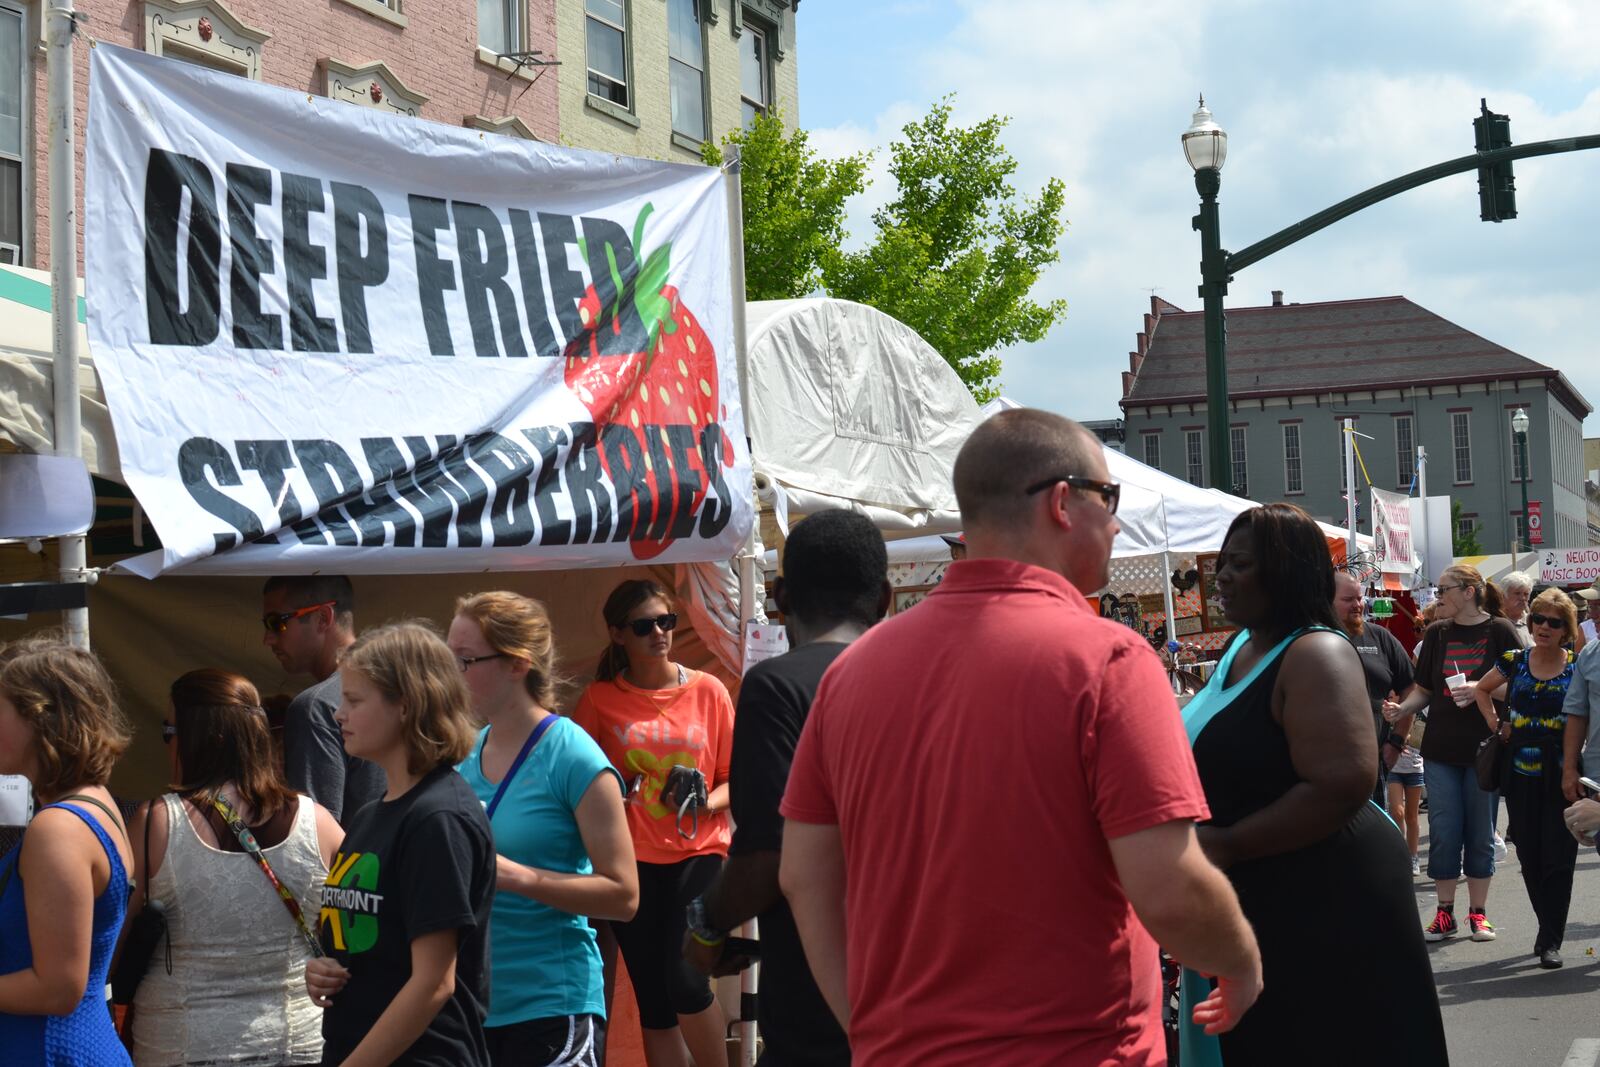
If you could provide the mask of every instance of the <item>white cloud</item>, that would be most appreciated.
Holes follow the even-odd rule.
[[[1600,68],[1600,5],[1493,0],[1395,5],[1363,0],[1344,5],[1282,4],[1256,0],[1210,3],[959,0],[940,34],[914,58],[873,74],[905,87],[905,100],[855,124],[813,132],[822,150],[879,148],[944,92],[957,91],[960,122],[999,112],[1014,118],[1005,140],[1020,162],[1017,186],[1031,192],[1052,175],[1065,180],[1070,230],[1035,296],[1069,300],[1068,318],[1045,341],[1008,352],[1003,380],[1009,396],[1084,418],[1116,417],[1122,371],[1152,288],[1181,307],[1197,308],[1199,241],[1189,224],[1198,200],[1178,143],[1201,89],[1231,138],[1221,197],[1225,247],[1237,249],[1378,182],[1469,152],[1479,97],[1510,117],[1517,143],[1600,131],[1600,90],[1590,89]],[[1592,359],[1592,317],[1600,307],[1600,208],[1594,197],[1600,151],[1517,162],[1519,219],[1499,225],[1479,223],[1475,175],[1463,174],[1399,196],[1355,215],[1237,275],[1230,306],[1265,304],[1273,288],[1305,301],[1402,294],[1490,339],[1563,371],[1592,403],[1600,403],[1600,360]],[[875,191],[852,209],[855,233],[889,192],[880,150]],[[807,77],[844,77],[814,52],[806,57]]]

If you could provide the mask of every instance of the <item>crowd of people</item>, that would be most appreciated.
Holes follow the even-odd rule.
[[[1164,1063],[1169,1054],[1158,946],[1181,965],[1180,1062],[1194,1064],[1449,1062],[1427,941],[1496,938],[1488,913],[1500,797],[1537,926],[1531,947],[1541,967],[1559,967],[1578,849],[1600,832],[1600,807],[1583,782],[1600,774],[1600,661],[1567,594],[1513,574],[1497,587],[1468,565],[1446,568],[1415,650],[1367,618],[1361,584],[1335,566],[1321,529],[1301,508],[1275,503],[1239,514],[1218,554],[1215,590],[1234,633],[1206,686],[1180,709],[1159,659],[1136,631],[1095,614],[1085,597],[1106,586],[1120,494],[1095,437],[1061,416],[1017,408],[983,422],[960,452],[953,477],[965,527],[961,557],[922,604],[885,620],[891,597],[882,535],[858,512],[822,510],[793,526],[774,591],[792,649],[749,670],[734,702],[720,680],[673,658],[679,609],[670,590],[651,580],[622,581],[600,607],[609,643],[581,693],[560,672],[553,624],[540,602],[505,590],[462,596],[446,626],[413,620],[358,631],[352,583],[338,576],[272,578],[263,589],[264,640],[285,669],[314,679],[285,709],[280,746],[255,686],[224,666],[198,666],[173,682],[163,730],[172,787],[124,817],[106,784],[133,731],[96,656],[43,635],[0,648],[0,772],[27,776],[40,805],[21,842],[0,863],[0,1044],[6,1064],[601,1065],[605,1061],[611,959],[619,950],[635,992],[649,1067],[724,1064],[727,1023],[709,980],[762,960],[759,1018],[766,1066]],[[1434,917],[1419,923],[1413,889],[1425,792]],[[1307,921],[1306,887],[1360,921]],[[123,1011],[120,1034],[104,1001],[108,982]],[[729,935],[759,919],[759,946]],[[1469,895],[1464,925],[1454,912],[1462,875]],[[1600,615],[1600,583],[1581,597]]]

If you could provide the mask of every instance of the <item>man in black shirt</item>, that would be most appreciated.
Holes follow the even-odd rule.
[[[1360,584],[1345,571],[1335,571],[1334,613],[1356,649],[1365,675],[1380,753],[1380,763],[1374,802],[1387,811],[1384,793],[1383,743],[1392,732],[1381,711],[1393,692],[1397,699],[1403,699],[1414,685],[1413,669],[1410,657],[1397,638],[1382,626],[1366,624],[1364,616],[1365,604]],[[1397,757],[1403,748],[1404,734],[1397,736],[1392,758]]]
[[[725,932],[758,917],[762,963],[757,1020],[766,1044],[761,1067],[838,1067],[851,1061],[846,1036],[824,1001],[807,966],[793,917],[777,883],[784,822],[779,810],[799,736],[824,673],[845,648],[885,614],[890,601],[886,553],[880,534],[862,514],[833,508],[813,514],[795,527],[783,551],[784,574],[776,582],[775,598],[787,624],[792,651],[749,669],[739,693],[730,778],[731,804],[736,829],[727,862],[710,889],[690,906],[690,931],[685,941],[685,959],[706,973],[734,973],[749,961],[724,957]]]

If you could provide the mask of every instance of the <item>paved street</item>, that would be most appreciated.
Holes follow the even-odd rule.
[[[1494,943],[1473,943],[1463,933],[1450,941],[1430,946],[1453,1067],[1593,1067],[1600,1062],[1600,954],[1600,927],[1600,859],[1592,849],[1580,851],[1564,955],[1567,965],[1558,971],[1540,971],[1531,953],[1535,926],[1513,850],[1497,874],[1489,900],[1489,915],[1500,935]],[[1416,883],[1420,922],[1431,921],[1434,903],[1432,883],[1420,876]],[[1456,910],[1465,927],[1466,889],[1462,885]],[[1427,824],[1424,812],[1422,851],[1426,873]],[[1344,914],[1339,921],[1360,922],[1359,914]],[[1376,1054],[1372,1063],[1386,1062]]]

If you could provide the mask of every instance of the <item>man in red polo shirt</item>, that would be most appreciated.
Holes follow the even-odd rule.
[[[1098,441],[1074,422],[1049,413],[1020,408],[995,415],[976,430],[957,458],[954,477],[969,553],[922,604],[877,626],[840,655],[825,677],[800,741],[782,807],[786,822],[780,877],[820,989],[848,1032],[857,1067],[1005,1064],[1009,1067],[1165,1063],[1156,939],[1190,968],[1220,976],[1218,990],[1195,1012],[1215,1033],[1232,1027],[1262,988],[1258,950],[1228,880],[1200,852],[1192,826],[1209,815],[1170,687],[1157,657],[1132,630],[1090,612],[1082,596],[1106,585],[1118,497]]]

